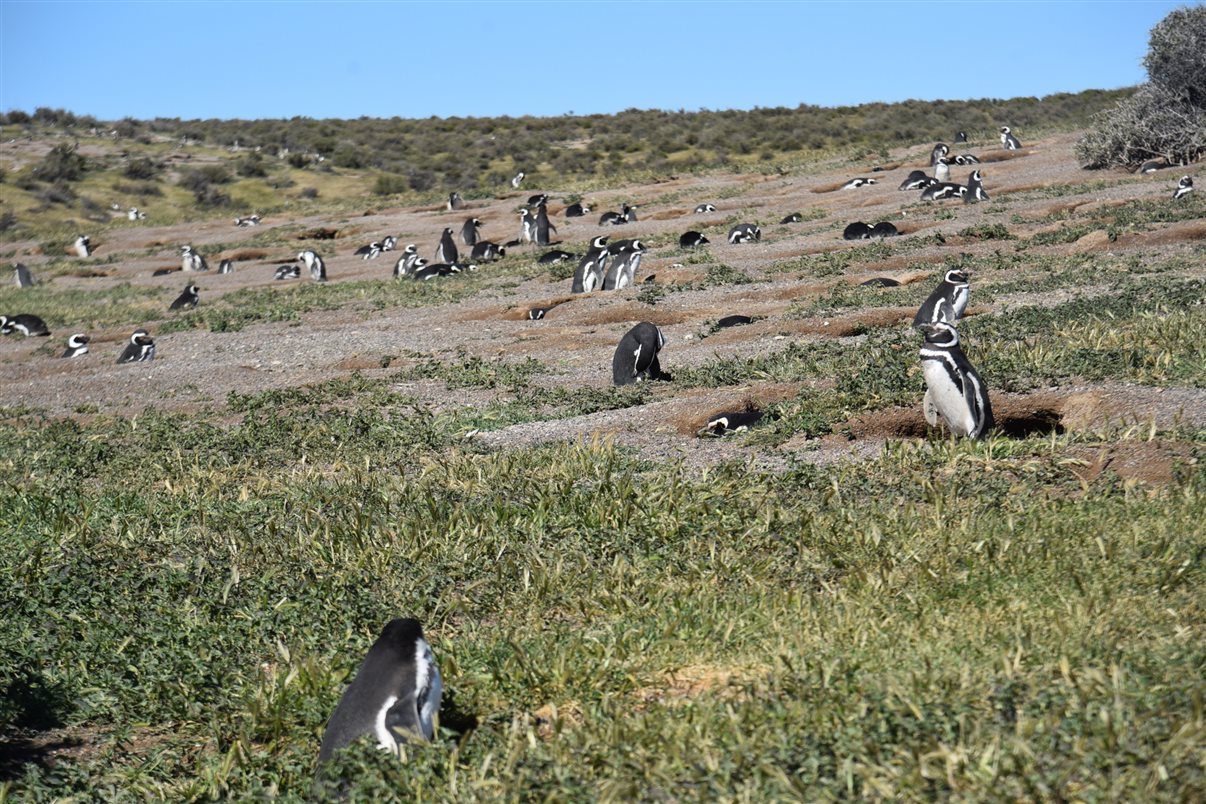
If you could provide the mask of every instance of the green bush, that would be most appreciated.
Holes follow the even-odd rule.
[[[78,153],[76,146],[72,145],[61,144],[52,148],[35,171],[39,179],[53,183],[76,181],[82,178],[87,169],[87,163],[83,156]]]

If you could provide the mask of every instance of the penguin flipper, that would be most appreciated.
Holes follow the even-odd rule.
[[[413,694],[408,694],[395,702],[385,713],[384,722],[386,729],[399,745],[407,742],[420,741],[425,739],[420,723],[416,699]]]

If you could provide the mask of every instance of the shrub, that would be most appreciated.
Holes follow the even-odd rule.
[[[43,159],[36,171],[38,178],[50,182],[67,182],[80,180],[87,169],[86,159],[78,153],[76,146],[72,145],[61,144],[52,148]]]
[[[179,186],[197,193],[209,187],[209,185],[229,183],[232,179],[226,168],[220,165],[209,165],[194,170],[183,175],[179,181]]]
[[[124,167],[123,174],[126,178],[138,180],[148,180],[153,179],[158,175],[159,169],[158,165],[149,158],[139,158],[131,161]]]
[[[1084,167],[1134,166],[1158,156],[1170,163],[1189,164],[1206,152],[1206,6],[1174,10],[1152,29],[1144,64],[1150,79],[1131,97],[1094,116],[1091,130],[1077,143],[1076,152]]]
[[[267,171],[261,154],[257,152],[252,152],[238,162],[236,168],[237,173],[241,176],[248,177],[263,177],[267,176]]]
[[[16,227],[18,222],[16,215],[10,210],[0,214],[0,233],[6,232]]]
[[[287,161],[290,166],[297,169],[304,169],[309,165],[310,161],[309,157],[305,154],[301,153],[292,153],[287,157]]]
[[[394,195],[406,192],[410,186],[406,177],[390,174],[381,174],[377,176],[373,189],[374,194],[381,195]]]
[[[299,194],[301,198],[310,199],[315,199],[319,197],[319,192],[317,188],[311,187],[306,187],[301,190]]]

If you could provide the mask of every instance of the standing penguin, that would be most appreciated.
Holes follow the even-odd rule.
[[[186,245],[181,248],[182,260],[181,258],[182,271],[187,272],[195,272],[208,271],[208,264],[202,255],[195,251],[191,245]]]
[[[912,325],[916,328],[922,328],[929,324],[942,322],[954,325],[963,317],[970,298],[970,286],[968,274],[960,269],[951,269],[945,272],[943,280],[927,298],[919,308]]]
[[[155,355],[155,347],[154,340],[145,329],[139,328],[133,332],[126,346],[116,361],[119,364],[149,361],[153,360]]]
[[[78,257],[84,258],[92,255],[92,249],[89,236],[80,233],[73,244],[73,253]]]
[[[447,203],[447,207],[448,211],[456,211],[463,208],[465,206],[464,202],[459,195],[459,193],[454,191],[450,193]]]
[[[950,176],[949,161],[944,157],[939,157],[934,166],[935,174],[935,179],[939,182],[950,182]]]
[[[546,205],[543,202],[536,207],[535,226],[535,241],[538,246],[547,246],[551,244],[550,232],[556,235],[556,228],[550,224]]]
[[[511,185],[514,189],[518,189],[523,181],[525,174],[521,169],[511,180]]]
[[[297,259],[301,261],[304,266],[308,268],[313,281],[323,283],[327,281],[325,262],[314,250],[304,250],[298,254]]]
[[[1022,147],[1020,142],[1017,137],[1013,134],[1008,126],[1004,126],[1000,128],[1001,136],[1001,142],[1003,147],[1008,150],[1016,150]]]
[[[355,677],[344,692],[325,729],[318,758],[320,764],[329,760],[335,751],[346,747],[362,736],[373,736],[381,748],[397,755],[401,745],[412,740],[433,740],[435,733],[435,718],[442,694],[442,681],[430,647],[424,638],[420,623],[414,618],[391,620],[370,648]]]
[[[14,280],[17,287],[22,288],[33,286],[36,282],[27,266],[22,263],[17,263],[14,267]]]
[[[226,275],[234,273],[234,261],[231,259],[222,259],[219,265],[218,274],[222,275]]]
[[[70,336],[67,340],[67,347],[61,356],[63,358],[72,358],[82,356],[88,352],[88,344],[91,340],[86,334],[78,333]]]
[[[1189,175],[1181,177],[1173,196],[1174,200],[1182,198],[1190,194],[1194,191],[1193,180]]]
[[[924,324],[925,341],[919,352],[927,388],[923,401],[923,412],[930,426],[937,426],[940,419],[954,436],[961,437],[983,438],[995,425],[987,387],[962,351],[956,329],[950,323],[940,322]]]
[[[472,247],[477,244],[480,234],[481,221],[476,218],[471,218],[466,220],[461,229],[460,236],[465,246]]]
[[[938,163],[939,159],[947,156],[950,151],[949,147],[944,143],[939,142],[933,148],[930,157],[930,166],[933,167]]]
[[[187,308],[195,309],[199,301],[199,288],[194,284],[188,284],[181,294],[173,301],[169,308],[171,310],[179,310]]]
[[[415,264],[420,258],[417,252],[417,247],[414,243],[406,245],[395,265],[393,275],[396,278],[408,275],[413,272]]]
[[[983,188],[980,170],[976,169],[969,176],[964,197],[964,203],[973,203],[990,200]]]
[[[453,239],[453,230],[449,227],[445,227],[440,240],[435,251],[435,263],[453,263],[457,261],[458,255],[457,248]]]
[[[603,283],[608,257],[607,236],[598,236],[593,239],[587,252],[580,261],[573,278],[572,293],[583,293],[590,292],[601,287]]]
[[[959,130],[954,139],[955,144],[963,144],[968,142],[968,138],[965,131]]]
[[[619,342],[613,356],[613,385],[620,386],[635,383],[643,379],[656,380],[671,380],[670,375],[661,371],[658,354],[665,343],[665,338],[659,328],[650,322],[641,322],[628,331]]]
[[[608,247],[608,251],[614,258],[606,270],[602,290],[619,290],[633,285],[636,271],[639,267],[643,253],[647,250],[645,245],[639,240],[621,241]]]

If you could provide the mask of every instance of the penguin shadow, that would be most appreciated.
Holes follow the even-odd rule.
[[[459,701],[456,691],[445,687],[442,695],[439,712],[439,724],[441,731],[446,729],[454,734],[458,742],[479,727],[480,719],[477,714],[467,709],[463,703]]]
[[[39,675],[27,671],[9,682],[0,696],[12,710],[9,727],[20,732],[42,732],[63,727],[63,719],[73,708],[70,695],[60,686],[49,683]],[[67,737],[56,739],[40,738],[36,736],[18,737],[5,735],[0,741],[0,782],[13,780],[22,774],[24,766],[32,764],[48,768],[56,752],[82,745],[81,739]]]

